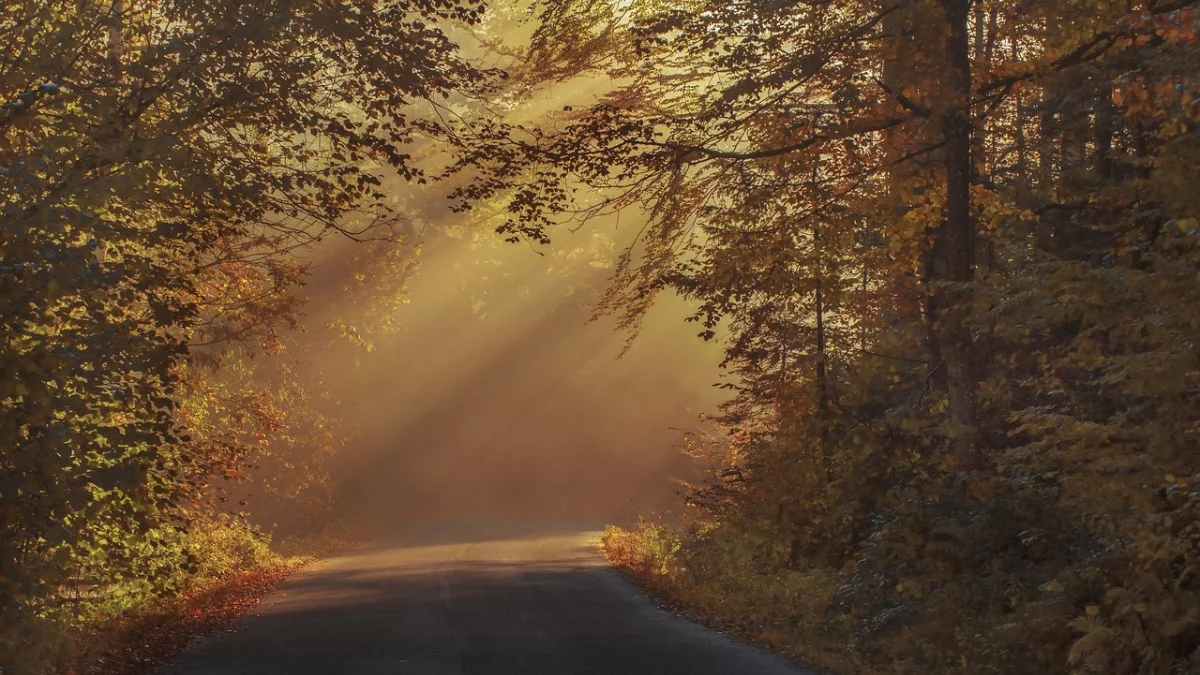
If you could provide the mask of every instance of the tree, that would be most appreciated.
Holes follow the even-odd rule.
[[[461,59],[442,26],[478,22],[480,6],[443,0],[335,3],[301,0],[257,3],[192,1],[50,2],[11,0],[0,6],[0,37],[9,48],[0,59],[0,271],[0,372],[0,444],[0,515],[0,663],[36,662],[37,621],[55,612],[55,588],[90,556],[105,559],[104,575],[116,575],[170,524],[186,519],[186,500],[215,468],[210,445],[179,435],[180,374],[195,341],[269,341],[275,326],[289,322],[296,308],[285,296],[300,271],[283,259],[289,251],[333,232],[354,235],[391,217],[380,184],[385,173],[422,180],[405,149],[426,128],[412,112],[455,94],[477,92],[491,75]],[[250,277],[261,272],[269,281],[266,295],[251,297]]]

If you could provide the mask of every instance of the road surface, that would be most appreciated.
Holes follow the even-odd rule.
[[[661,609],[610,568],[596,552],[597,531],[546,521],[487,519],[453,519],[413,523],[375,543],[318,564],[290,579],[228,632],[200,643],[158,672],[167,675],[812,675],[782,660],[685,621]]]

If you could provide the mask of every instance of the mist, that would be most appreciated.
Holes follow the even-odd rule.
[[[426,228],[404,254],[417,261],[393,320],[400,329],[377,340],[371,350],[335,350],[305,365],[320,370],[332,396],[341,401],[343,421],[353,437],[330,467],[344,517],[374,527],[409,518],[440,515],[523,515],[625,523],[640,514],[665,513],[679,507],[680,480],[695,480],[698,467],[680,450],[684,433],[703,426],[702,415],[714,412],[719,400],[719,347],[699,340],[683,300],[665,295],[645,319],[635,338],[605,317],[594,317],[596,301],[607,286],[615,258],[631,236],[630,228],[600,221],[541,250],[504,242],[492,231],[447,219]],[[344,280],[355,273],[350,254],[356,243],[339,240],[314,253],[316,264],[308,289],[307,325],[327,324],[348,302]]]
[[[399,224],[388,254],[403,280],[376,281],[377,269],[363,270],[362,242],[333,234],[303,255],[313,268],[300,295],[304,302],[303,330],[289,335],[289,347],[335,405],[345,443],[328,467],[342,520],[377,527],[412,518],[446,515],[542,516],[620,523],[680,509],[681,484],[699,479],[699,466],[680,449],[686,433],[701,428],[726,395],[715,386],[720,380],[721,345],[699,339],[700,326],[685,321],[692,311],[684,300],[665,293],[645,316],[635,335],[617,328],[611,317],[596,316],[596,304],[608,286],[618,256],[634,243],[646,219],[633,208],[560,227],[551,244],[507,243],[494,229],[504,216],[485,203],[466,213],[452,213],[446,194],[471,176],[461,174],[448,181],[422,185],[384,179]],[[584,76],[505,99],[504,116],[511,123],[550,119],[566,106],[592,103],[614,83]],[[484,31],[515,48],[527,44],[533,25],[519,8],[493,12]],[[471,32],[454,33],[465,53],[492,65],[509,66]],[[287,529],[287,504],[255,505],[249,506],[258,521]],[[435,143],[412,149],[430,175],[436,175],[447,159]],[[329,336],[335,322],[355,334],[373,332],[369,350]],[[387,296],[363,313],[363,295]],[[367,325],[395,324],[392,330],[368,330]],[[590,195],[580,193],[578,207],[588,208]]]

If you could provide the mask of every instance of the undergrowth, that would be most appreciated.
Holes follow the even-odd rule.
[[[1167,494],[1175,512],[1141,518],[1142,541],[1113,536],[1065,510],[1047,509],[1027,497],[996,492],[984,499],[911,503],[909,514],[889,505],[862,519],[863,527],[843,550],[812,545],[797,552],[792,535],[775,523],[742,517],[700,518],[671,526],[645,521],[633,529],[608,528],[602,540],[607,558],[663,602],[707,624],[840,675],[1021,675],[1046,673],[1148,675],[1198,673],[1200,667],[1194,561],[1198,515],[1195,492],[1176,489]]]
[[[871,672],[855,666],[854,651],[826,642],[837,633],[826,625],[825,613],[834,593],[834,575],[818,570],[767,574],[755,573],[745,559],[750,549],[741,547],[736,534],[717,527],[698,525],[678,529],[643,520],[632,530],[609,526],[602,536],[603,549],[608,560],[667,606],[713,628],[747,639],[793,658],[799,658],[836,673]]]
[[[351,543],[337,531],[275,540],[237,518],[222,517],[193,524],[187,531],[174,534],[173,560],[160,556],[139,576],[103,586],[89,586],[82,576],[61,590],[59,602],[37,617],[44,635],[52,636],[40,643],[43,647],[2,673],[38,674],[45,673],[132,675],[146,672],[200,636],[216,631],[255,605],[283,579],[314,560],[338,552]]]

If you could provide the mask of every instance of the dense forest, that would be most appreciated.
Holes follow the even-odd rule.
[[[1105,2],[932,0],[797,2],[553,2],[541,15],[529,62],[530,77],[609,77],[617,86],[596,104],[563,110],[552,125],[477,126],[462,161],[486,176],[458,192],[468,200],[510,191],[507,236],[545,241],[568,216],[639,206],[651,215],[642,237],[620,264],[604,304],[632,327],[657,295],[674,291],[695,302],[695,321],[706,338],[728,337],[725,365],[735,375],[717,438],[694,438],[694,452],[718,463],[712,480],[691,493],[698,513],[683,527],[609,533],[609,553],[678,605],[836,671],[931,673],[1195,673],[1200,666],[1200,570],[1197,337],[1200,239],[1195,184],[1200,153],[1199,8],[1192,2]]]
[[[0,5],[0,200],[0,467],[0,672],[54,672],[79,626],[174,591],[200,577],[225,574],[268,556],[238,513],[245,480],[257,480],[260,510],[283,512],[298,526],[325,518],[334,489],[323,466],[348,437],[313,371],[294,368],[305,355],[285,344],[302,311],[298,290],[311,271],[301,251],[330,235],[358,241],[343,305],[306,344],[308,349],[365,344],[387,325],[388,303],[396,301],[406,277],[405,222],[382,181],[422,180],[408,153],[421,129],[414,103],[480,92],[491,75],[464,61],[438,24],[478,22],[481,8],[440,1],[357,3],[136,0],[86,1],[11,0]],[[351,292],[370,279],[370,292]]]
[[[322,466],[352,439],[318,374],[295,366],[305,349],[369,349],[414,266],[404,190],[434,182],[447,210],[476,215],[509,242],[551,252],[572,232],[622,212],[641,222],[636,238],[618,257],[598,306],[635,340],[647,311],[667,297],[687,300],[698,337],[723,347],[726,397],[712,431],[686,442],[711,475],[690,487],[685,518],[606,533],[607,555],[668,602],[703,619],[838,673],[1200,673],[1200,264],[1200,4],[1192,0],[549,0],[480,6],[448,0],[5,0],[0,11],[0,335],[0,673],[52,673],[79,627],[144,595],[164,595],[231,564],[212,551],[261,543],[235,513],[246,482],[261,482],[265,505],[315,529],[333,507],[335,486]],[[307,250],[330,237],[356,243],[342,301],[301,349],[284,338],[302,323]],[[469,36],[484,56],[468,55],[455,44]],[[89,597],[125,598],[97,609]]]

